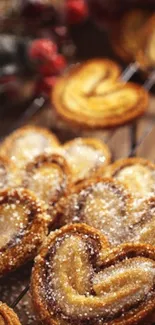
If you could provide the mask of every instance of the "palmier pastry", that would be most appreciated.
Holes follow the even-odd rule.
[[[58,205],[57,210],[57,218],[61,226],[70,223],[85,223],[98,229],[103,232],[104,235],[106,235],[111,244],[115,245],[120,243],[126,241],[129,230],[129,227],[132,221],[131,207],[132,203],[132,199],[125,187],[118,182],[112,179],[106,178],[94,178],[93,180],[87,181],[82,182],[71,189],[70,193],[65,197],[61,199]]]
[[[19,321],[18,317],[12,309],[10,308],[5,304],[0,302],[0,325],[21,325],[20,321]]]
[[[97,139],[93,138],[77,138],[73,140],[68,142],[63,146],[65,158],[66,158],[72,170],[74,183],[75,182],[76,182],[93,175],[95,173],[96,173],[99,167],[107,165],[110,162],[111,158],[111,154],[109,149],[107,145],[106,145],[101,141]]]
[[[150,199],[144,200],[137,206],[133,212],[133,214],[135,218],[135,223],[132,227],[132,237],[131,237],[134,242],[138,242],[150,244],[154,246],[155,246],[155,197],[151,197]]]
[[[149,20],[149,21],[143,29],[142,34],[143,32],[143,37],[142,42],[140,48],[137,52],[136,58],[137,60],[144,69],[149,68],[154,68],[155,66],[155,50],[154,52],[155,46],[155,13]]]
[[[128,186],[129,189],[134,195],[143,197],[144,196],[150,196],[150,195],[155,193],[155,165],[149,161],[142,158],[136,157],[137,158],[132,158],[122,159],[117,161],[113,164],[105,168],[105,172],[101,169],[99,173],[104,175],[105,176],[109,177],[113,177],[117,179],[123,183]]]
[[[36,254],[39,247],[47,234],[47,225],[49,221],[49,217],[45,213],[44,209],[33,195],[33,194],[26,190],[22,189],[14,190],[13,189],[0,192],[0,276],[5,275],[6,273],[15,269],[34,257]]]
[[[121,20],[117,29],[116,27],[115,29],[112,36],[112,44],[114,49],[119,56],[126,61],[135,61],[136,59],[137,52],[138,52],[142,42],[143,42],[144,34],[145,33],[141,32],[143,28],[149,19],[151,15],[150,11],[138,9],[134,9],[126,13],[125,14]]]
[[[139,244],[125,244],[113,249],[107,249],[103,235],[94,229],[82,224],[80,225],[71,225],[63,228],[51,234],[36,260],[32,274],[31,289],[33,302],[36,312],[43,324],[48,325],[61,325],[74,324],[81,325],[85,324],[90,325],[125,325],[152,324],[155,308],[155,250],[150,246]]]
[[[102,59],[98,60],[91,60],[80,65],[74,69],[70,70],[67,76],[60,78],[52,92],[52,102],[60,118],[70,123],[70,125],[86,128],[92,128],[99,129],[121,125],[143,114],[147,108],[148,104],[148,94],[144,89],[144,88],[136,84],[122,82],[118,79],[120,72],[119,67],[114,62]]]
[[[7,137],[1,145],[0,148],[0,154],[8,157],[15,162],[15,164],[19,166],[19,167],[23,166],[27,162],[32,159],[36,156],[43,153],[48,153],[52,151],[53,147],[57,147],[59,144],[59,142],[55,135],[50,132],[46,129],[34,126],[27,126],[17,130]]]
[[[15,168],[14,164],[5,157],[0,156],[0,190],[6,189],[7,188],[13,185],[15,185],[16,181],[15,176]]]
[[[58,201],[67,191],[71,181],[71,173],[65,159],[61,156],[55,154],[51,155],[41,155],[37,157],[31,162],[26,165],[22,182],[22,186],[34,192],[37,197],[45,202],[49,214],[54,213],[53,208]]]

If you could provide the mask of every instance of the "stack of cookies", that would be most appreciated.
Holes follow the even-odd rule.
[[[155,165],[151,162],[138,157],[119,160],[111,164],[111,152],[106,144],[95,138],[76,138],[64,144],[60,143],[56,136],[49,131],[39,127],[27,126],[17,130],[3,141],[0,148],[0,277],[2,278],[29,261],[34,260],[31,281],[31,296],[35,312],[39,320],[46,325],[67,325],[71,324],[84,325],[110,325],[114,324],[123,325],[153,324],[155,319],[155,241],[154,237],[155,221]],[[5,305],[0,303],[0,324],[20,325],[17,315]],[[103,71],[95,69],[94,62],[87,65],[87,72],[96,71],[96,80],[100,102],[102,98],[102,91],[109,87],[109,81],[102,81]],[[92,96],[92,100],[97,101],[94,92],[94,82],[90,78],[85,89],[87,99]],[[132,85],[125,92],[134,92],[134,101],[138,90],[145,98],[145,91]],[[122,87],[117,94],[116,88],[111,90],[123,100]],[[80,73],[81,83],[86,79],[85,68]],[[75,83],[78,90],[78,100],[81,95],[80,86],[75,78]],[[107,89],[107,103],[113,106]],[[87,103],[81,99],[79,103]]]

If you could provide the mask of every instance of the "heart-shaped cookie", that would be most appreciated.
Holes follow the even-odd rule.
[[[0,156],[0,190],[3,190],[9,188],[7,187],[15,186],[17,183],[17,181],[15,177],[16,168],[14,164],[6,157],[4,157]]]
[[[13,161],[16,165],[16,166],[20,168],[24,166],[26,162],[28,162],[35,157],[41,154],[45,153],[49,153],[52,151],[53,147],[55,147],[59,146],[59,142],[56,136],[47,129],[29,125],[22,128],[18,129],[8,136],[2,143],[0,147],[0,154],[3,156],[7,157]]]
[[[71,188],[67,195],[60,200],[56,208],[57,221],[57,225],[60,226],[73,223],[85,223],[101,231],[108,239],[112,246],[127,242],[137,242],[150,244],[155,246],[154,231],[155,233],[155,196],[145,200],[138,196],[132,196],[124,185],[117,180],[110,178],[95,178],[89,181],[85,181]]]
[[[39,199],[43,201],[46,207],[48,212],[51,216],[51,222],[53,221],[54,215],[54,206],[59,200],[68,190],[72,177],[71,172],[68,166],[66,160],[62,156],[54,154],[49,155],[41,155],[36,158],[26,165],[23,171],[22,186],[32,191]]]
[[[53,149],[53,153],[59,154],[65,158],[72,172],[72,183],[78,183],[84,179],[88,179],[91,175],[91,177],[98,172],[101,168],[106,166],[110,163],[111,159],[111,153],[109,148],[104,142],[97,138],[84,138],[86,137],[80,138],[79,137],[66,142],[62,145],[58,147]]]
[[[112,250],[108,248],[106,241],[103,235],[94,229],[82,224],[76,225],[77,224],[64,227],[60,230],[50,235],[36,260],[32,274],[31,286],[32,298],[36,312],[42,322],[47,325],[61,325],[74,324],[81,325],[85,324],[90,325],[125,325],[152,324],[155,307],[155,296],[154,292],[155,282],[155,251],[151,246],[136,244],[126,244],[118,247]]]
[[[72,170],[73,180],[74,182],[78,182],[82,180],[83,179],[88,178],[97,172],[98,169],[109,164],[111,159],[111,154],[109,149],[107,145],[98,139],[92,138],[74,138],[76,139],[66,142],[64,146],[62,147],[64,155],[67,160],[68,163]]]
[[[47,234],[47,228],[49,221],[49,216],[47,216],[45,208],[40,203],[32,193],[27,190],[23,189],[8,189],[8,190],[0,192],[0,277],[17,268],[25,263],[29,260],[33,259],[37,252],[44,239]]]
[[[139,50],[140,49],[144,39],[144,35],[143,31],[142,31],[152,14],[152,12],[150,11],[139,9],[134,9],[126,12],[120,21],[117,28],[114,29],[111,36],[112,40],[112,44],[114,49],[116,52],[123,60],[128,61],[134,62],[136,59],[137,54]]]
[[[21,325],[21,324],[17,316],[14,311],[5,304],[0,302],[0,324],[3,325]]]
[[[155,165],[149,161],[145,159],[138,157],[133,158],[121,159],[108,166],[105,168],[99,170],[99,175],[103,175],[107,177],[112,177],[118,180],[127,186],[130,191],[134,196],[139,197],[144,197],[148,196],[153,195],[155,194]]]
[[[66,77],[61,77],[57,83],[52,93],[52,102],[59,116],[74,126],[90,128],[99,128],[114,127],[125,123],[136,118],[144,113],[148,106],[148,94],[144,89],[144,88],[136,84],[130,83],[124,83],[118,80],[119,74],[119,69],[117,65],[111,61],[104,60],[91,60],[80,65],[76,68],[70,71]]]
[[[155,247],[155,197],[151,197],[151,198],[142,201],[137,205],[133,211],[133,217],[135,220],[134,224],[132,225],[130,234],[131,238],[132,241],[150,244]]]
[[[111,244],[114,245],[119,244],[127,240],[129,232],[129,226],[133,223],[132,216],[132,209],[133,201],[129,193],[126,188],[122,184],[115,180],[110,178],[95,178],[88,181],[81,182],[80,184],[75,186],[71,188],[70,192],[63,198],[59,202],[57,208],[57,221],[60,226],[71,223],[85,223],[98,229],[105,235],[106,235]]]
[[[142,68],[147,69],[145,68],[149,68],[151,69],[155,67],[155,50],[154,52],[155,46],[155,14],[153,15],[152,15],[148,22],[144,27],[142,31],[143,36],[141,44],[139,50],[138,50],[136,55],[136,59],[140,64]]]

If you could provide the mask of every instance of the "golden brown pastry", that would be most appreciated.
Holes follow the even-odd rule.
[[[0,190],[6,189],[11,186],[15,185],[16,181],[15,176],[15,167],[13,163],[8,159],[1,156],[0,157]]]
[[[102,142],[101,140],[93,138],[75,138],[75,139],[66,143],[63,147],[64,155],[72,170],[73,177],[73,181],[76,182],[80,181],[83,179],[88,178],[97,172],[97,171],[101,166],[105,166],[109,164],[111,159],[111,154],[109,149],[107,145]]]
[[[152,14],[150,11],[139,9],[134,9],[130,11],[127,11],[120,21],[118,28],[114,29],[112,37],[112,41],[113,47],[116,52],[120,57],[126,61],[133,62],[136,60],[137,53],[139,50],[142,44],[144,38],[144,34],[142,31]]]
[[[64,227],[60,230],[53,233],[48,237],[47,241],[36,258],[31,281],[31,290],[33,303],[37,314],[44,325],[63,325],[72,324],[81,325],[85,324],[90,325],[141,325],[152,324],[155,311],[155,299],[154,295],[155,279],[155,250],[150,246],[139,244],[125,244],[113,249],[108,249],[104,236],[99,232],[94,229],[82,224],[76,225],[77,224]]]
[[[135,242],[139,242],[153,245],[155,248],[155,197],[151,197],[151,198],[142,201],[137,205],[133,211],[133,215],[135,222],[132,226],[131,229],[131,240]]]
[[[50,132],[46,129],[34,126],[26,126],[15,131],[4,140],[0,147],[0,154],[9,157],[14,163],[20,167],[23,167],[23,165],[38,155],[44,153],[48,153],[52,151],[53,147],[55,147],[59,146],[59,142],[55,135]]]
[[[71,172],[65,160],[62,156],[54,154],[49,155],[41,155],[37,157],[31,162],[26,165],[23,175],[22,186],[30,190],[35,193],[35,194],[40,200],[44,201],[49,214],[54,216],[54,206],[59,200],[68,190],[71,180]]]
[[[21,325],[21,324],[18,317],[12,309],[10,308],[5,304],[1,302],[0,303],[0,325]]]
[[[143,37],[140,48],[139,49],[137,52],[136,58],[137,60],[144,69],[148,68],[152,68],[151,69],[155,67],[155,50],[154,52],[155,46],[155,14],[153,15],[152,15],[148,22],[144,27],[142,31]]]
[[[67,121],[72,126],[83,128],[88,128],[99,129],[121,125],[138,117],[144,113],[148,106],[148,94],[144,89],[144,88],[136,84],[130,83],[125,83],[118,80],[120,73],[119,67],[112,61],[101,59],[93,59],[82,64],[70,71],[67,76],[61,77],[56,84],[52,93],[52,103],[57,113],[61,119]]]
[[[138,157],[134,158],[121,159],[110,165],[104,169],[101,168],[99,172],[100,175],[103,175],[108,177],[112,177],[118,180],[127,186],[132,194],[137,197],[138,196],[142,197],[145,196],[149,196],[153,194],[155,194],[155,165],[149,161],[145,159]]]
[[[94,178],[89,181],[85,181],[76,186],[71,188],[70,192],[65,197],[61,199],[57,207],[57,220],[61,226],[70,223],[85,223],[89,225],[94,227],[102,232],[108,239],[112,245],[119,244],[127,240],[127,237],[129,233],[129,227],[132,222],[132,218],[131,207],[133,202],[131,197],[126,188],[122,184],[115,180],[108,178]]]
[[[44,207],[42,206],[32,193],[27,190],[23,189],[14,190],[14,189],[4,191],[0,192],[0,276],[2,276],[13,270],[17,268],[35,256],[47,233],[47,226],[50,218],[46,215]]]

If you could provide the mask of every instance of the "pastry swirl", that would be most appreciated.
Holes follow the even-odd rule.
[[[99,168],[105,166],[109,164],[111,159],[111,154],[109,149],[108,146],[101,141],[97,139],[93,138],[76,138],[73,140],[69,141],[63,146],[64,154],[64,155],[72,170],[72,175],[74,183],[75,182],[81,181],[82,179],[89,178],[89,176],[95,174]]]
[[[144,89],[144,88],[136,84],[130,83],[124,83],[118,80],[120,71],[118,66],[114,62],[106,60],[91,60],[80,65],[68,73],[68,76],[62,77],[58,80],[52,93],[52,102],[58,115],[64,120],[74,126],[88,128],[101,128],[112,127],[126,123],[141,115],[146,111],[148,104],[148,94]]]
[[[10,308],[5,304],[0,302],[0,325],[21,325],[21,324],[17,316],[11,308]]]
[[[9,187],[10,187],[16,183],[15,176],[15,168],[14,164],[5,157],[0,156],[0,190],[3,190],[8,188]]]
[[[133,158],[121,159],[110,165],[104,169],[100,168],[102,169],[98,173],[107,177],[112,177],[118,180],[127,186],[131,193],[134,195],[143,197],[144,196],[149,196],[154,194],[155,192],[155,165],[149,161],[145,159],[138,157]]]
[[[126,188],[121,184],[119,182],[109,178],[95,178],[89,181],[85,181],[76,186],[71,188],[70,193],[67,194],[67,196],[61,199],[57,207],[57,220],[61,226],[70,223],[85,223],[100,230],[107,237],[111,244],[115,245],[120,243],[126,241],[129,230],[130,225],[132,222],[132,212],[131,214],[132,199]]]
[[[41,155],[37,157],[31,162],[26,165],[23,176],[22,186],[34,192],[37,197],[44,202],[50,215],[54,213],[53,208],[54,206],[59,200],[68,190],[71,180],[71,173],[66,161],[62,156],[55,154],[49,155]]]
[[[137,51],[137,55],[136,56],[137,60],[144,69],[150,68],[150,69],[155,67],[155,56],[154,52],[155,44],[155,13],[148,21],[146,25],[143,29],[142,31],[143,35],[143,39],[142,40],[140,49]]]
[[[27,162],[29,161],[40,154],[45,153],[49,153],[52,151],[53,147],[55,147],[59,146],[59,142],[55,135],[50,132],[46,129],[35,126],[31,126],[29,125],[22,128],[18,129],[8,136],[3,142],[0,147],[0,154],[9,158],[18,166],[21,167]]]
[[[155,235],[154,237],[155,231],[155,197],[151,197],[151,198],[141,201],[138,205],[134,210],[133,212],[133,216],[135,220],[135,222],[132,226],[131,231],[131,237],[132,241],[137,242],[149,244],[153,246],[155,246]]]
[[[143,28],[149,19],[152,13],[150,11],[138,9],[134,9],[126,13],[125,14],[122,18],[119,24],[118,28],[115,29],[112,34],[112,44],[115,51],[123,60],[128,61],[134,62],[136,59],[137,54],[143,42],[144,35],[143,31],[142,33]]]
[[[154,315],[155,301],[154,287],[155,281],[155,251],[151,246],[136,244],[125,244],[109,250],[102,234],[94,229],[82,224],[76,225],[77,224],[64,227],[60,230],[50,235],[36,260],[32,274],[31,285],[32,298],[35,309],[40,319],[44,324],[51,325],[73,324],[81,325],[85,324],[90,325],[98,324],[115,325],[129,325],[148,324],[148,320]]]
[[[49,218],[46,214],[43,206],[39,202],[33,194],[27,190],[21,189],[9,189],[0,193],[0,277],[11,271],[17,268],[35,256],[47,233],[47,229]]]

